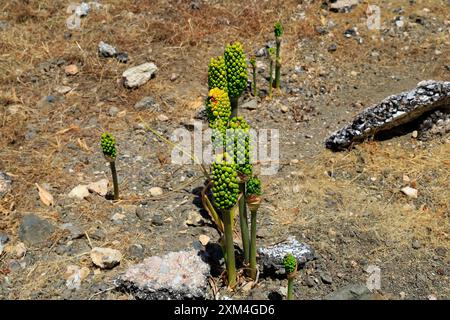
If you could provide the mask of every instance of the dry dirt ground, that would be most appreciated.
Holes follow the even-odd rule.
[[[447,0],[369,1],[381,8],[381,30],[369,30],[366,24],[367,2],[362,2],[349,13],[333,13],[322,7],[322,1],[134,1],[102,0],[103,7],[82,18],[81,29],[69,31],[66,26],[68,1],[38,1],[13,0],[0,2],[0,170],[12,176],[12,190],[0,199],[0,231],[10,239],[0,258],[0,299],[128,299],[132,297],[111,289],[114,277],[144,257],[188,248],[204,233],[217,242],[218,232],[208,220],[202,226],[186,226],[185,222],[191,212],[199,212],[198,191],[205,181],[200,170],[196,165],[180,166],[170,163],[171,147],[143,128],[143,122],[166,137],[197,115],[207,92],[207,64],[210,57],[220,54],[228,41],[240,40],[250,55],[272,40],[272,24],[279,19],[286,26],[282,49],[283,90],[275,92],[271,100],[260,96],[257,110],[243,110],[242,114],[254,128],[280,129],[280,170],[275,176],[263,176],[265,194],[260,214],[259,244],[276,243],[291,234],[315,247],[317,258],[303,268],[295,284],[295,294],[297,299],[319,299],[349,284],[367,282],[367,266],[374,265],[381,269],[381,289],[375,294],[378,299],[450,299],[450,134],[424,141],[413,139],[410,132],[387,139],[366,142],[346,152],[334,153],[324,148],[323,140],[365,107],[395,93],[410,89],[424,79],[450,80],[450,4]],[[99,136],[105,130],[116,135],[119,153],[117,163],[122,201],[114,202],[93,194],[83,201],[66,196],[74,186],[110,177],[109,168],[99,149]],[[20,259],[14,249],[20,241],[19,228],[23,216],[32,213],[57,226],[72,222],[88,235],[71,241],[63,231],[57,231],[43,246],[26,245],[26,255]],[[136,90],[125,89],[121,82],[121,74],[128,67],[152,60],[160,68],[155,78]],[[234,298],[267,299],[286,285],[286,280],[264,278],[253,290],[219,291]],[[88,254],[91,245],[119,249],[125,257],[118,267],[104,271],[93,266]],[[69,265],[85,266],[90,272],[78,291],[66,288],[64,275]],[[128,53],[130,58],[127,64],[99,57],[97,51],[98,41],[105,41]],[[159,110],[135,110],[134,104],[145,96],[152,96],[160,106]],[[40,200],[35,183],[47,188],[54,197],[55,205],[47,208]],[[407,198],[399,189],[410,184],[420,191],[417,199]],[[266,71],[260,70],[257,83],[262,92],[267,88]],[[80,70],[76,75],[66,76],[64,67],[75,63]],[[74,89],[65,95],[56,93],[54,88],[62,84]],[[163,196],[153,198],[148,190],[155,186],[163,188]],[[346,38],[343,32],[357,26],[359,35]],[[110,219],[116,212],[125,215],[121,222]],[[135,244],[143,245],[143,253],[128,249]],[[404,26],[396,26],[395,18],[404,17]],[[258,61],[267,67],[267,58],[261,56]]]

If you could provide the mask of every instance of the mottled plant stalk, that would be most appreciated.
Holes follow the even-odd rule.
[[[247,187],[246,202],[251,213],[251,228],[250,251],[250,277],[254,280],[256,280],[257,273],[256,250],[257,216],[257,212],[260,206],[261,202],[261,196],[262,192],[261,187],[261,181],[256,177],[252,177],[247,183]]]
[[[116,170],[115,161],[111,161],[110,164],[110,166],[112,174],[114,191],[114,200],[118,200],[119,198],[119,190],[117,174]]]
[[[223,216],[225,241],[226,261],[228,284],[229,287],[233,287],[236,285],[237,279],[236,275],[235,258],[233,236],[233,221],[232,217],[231,210],[223,210]]]
[[[242,242],[244,255],[244,264],[247,265],[249,264],[250,256],[250,247],[249,232],[248,221],[247,208],[245,200],[245,182],[240,182],[239,185],[241,196],[239,200],[239,211],[240,225]]]
[[[280,55],[281,49],[281,38],[283,34],[283,28],[279,21],[274,26],[274,32],[276,40],[276,55],[275,76],[275,83],[271,84],[276,88],[280,88],[280,84],[281,66],[281,53]]]
[[[287,296],[287,300],[293,300],[294,296],[293,291],[293,287],[294,277],[289,277],[288,275],[288,281]]]
[[[238,97],[230,97],[231,111],[231,117],[237,117],[238,115]]]
[[[269,97],[272,97],[272,92],[273,76],[273,59],[271,55],[270,60],[270,65],[269,70],[270,74],[269,79]]]
[[[280,50],[281,46],[281,38],[277,38],[276,41],[276,53],[275,72],[275,83],[274,87],[276,88],[280,88],[280,84],[281,66]]]
[[[250,63],[252,67],[252,75],[253,79],[252,84],[253,97],[254,95],[256,97],[258,93],[257,91],[256,78],[256,61],[254,57],[253,56],[250,60]]]

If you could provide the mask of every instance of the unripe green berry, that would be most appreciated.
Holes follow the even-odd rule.
[[[247,182],[246,189],[247,195],[253,195],[260,196],[262,193],[261,185],[261,181],[260,179],[256,177],[251,177]]]
[[[283,262],[286,274],[290,274],[296,271],[297,269],[297,262],[295,257],[291,254],[288,254],[284,257]]]
[[[108,133],[103,133],[101,137],[101,144],[102,150],[105,156],[106,157],[115,160],[117,153],[115,142],[115,139],[112,134]]]

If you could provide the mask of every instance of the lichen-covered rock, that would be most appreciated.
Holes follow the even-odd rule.
[[[155,74],[158,69],[154,63],[144,63],[144,64],[127,69],[122,75],[124,80],[125,87],[130,88],[136,88],[144,84],[151,79],[151,77]]]
[[[258,249],[259,258],[258,262],[262,269],[263,273],[267,275],[276,274],[280,275],[285,274],[285,270],[283,260],[287,254],[292,254],[296,259],[299,266],[304,265],[305,263],[314,259],[314,249],[307,244],[298,242],[294,237],[290,237],[285,241],[272,246],[262,247]]]
[[[450,109],[450,82],[428,80],[420,82],[415,89],[390,96],[381,102],[366,109],[356,116],[352,122],[330,136],[325,142],[326,147],[333,150],[343,150],[349,147],[354,143],[363,141],[367,137],[372,136],[379,132],[388,130],[407,123],[414,120],[428,112],[441,108],[445,108]]]
[[[187,251],[171,252],[161,257],[157,256],[146,258],[142,263],[129,267],[127,271],[121,275],[114,281],[118,289],[123,291],[132,293],[137,299],[154,300],[206,299],[207,295],[208,278],[210,271],[210,266],[202,260],[196,250]]]

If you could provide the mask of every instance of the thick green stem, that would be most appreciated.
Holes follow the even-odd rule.
[[[256,98],[257,94],[256,78],[256,68],[255,66],[251,67],[253,68],[253,94]]]
[[[281,71],[280,73],[281,67],[281,61],[280,54],[281,44],[281,40],[282,39],[278,38],[276,40],[276,57],[275,76],[275,80],[274,87],[276,88],[280,88],[280,77]]]
[[[243,183],[239,183],[240,193],[241,191],[241,196],[239,200],[239,211],[240,223],[242,243],[243,244],[244,258],[245,265],[248,265],[249,261],[250,254],[249,249],[250,246],[249,235],[248,221],[247,210],[245,199],[245,182],[241,182]]]
[[[114,190],[114,200],[118,200],[119,198],[119,191],[117,175],[115,164],[115,163],[113,160],[111,163],[110,161],[110,166],[112,174]]]
[[[256,224],[257,210],[253,210],[255,211],[251,211],[251,231],[250,252],[250,277],[254,280],[256,280],[257,271],[256,262],[256,229],[257,231]]]
[[[234,252],[233,231],[233,224],[231,212],[230,210],[224,210],[223,215],[225,234],[226,263],[229,288],[230,287],[235,287],[237,279],[236,278],[235,254]]]
[[[293,279],[294,281],[293,277],[289,277],[291,278],[288,278],[288,285],[287,300],[293,300]]]
[[[269,70],[270,74],[269,87],[269,97],[272,97],[272,91],[273,75],[273,59],[271,59],[270,62],[270,66]]]
[[[237,117],[238,115],[238,101],[239,97],[230,97],[231,111],[231,117]]]

